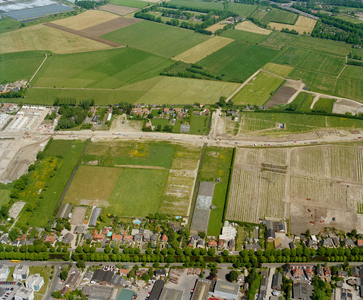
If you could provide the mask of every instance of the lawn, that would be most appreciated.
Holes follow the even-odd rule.
[[[10,201],[10,197],[11,191],[10,189],[0,189],[0,206],[1,206],[9,202]]]
[[[253,44],[259,43],[260,42],[266,38],[266,35],[262,34],[254,33],[246,31],[234,29],[224,31],[221,35],[221,36],[233,39],[237,41],[242,42]]]
[[[46,61],[32,82],[33,86],[44,87],[90,88],[98,88],[113,89],[157,76],[163,70],[173,63],[166,59],[140,50],[129,48],[122,48],[111,50],[76,54],[60,55],[53,55]]]
[[[153,118],[151,121],[153,126],[157,127],[159,124],[161,127],[162,128],[167,125],[169,125],[170,121],[167,119],[157,119]]]
[[[229,77],[236,78],[240,80],[245,80],[260,68],[274,58],[278,51],[254,45],[248,45],[248,44],[235,41],[197,63],[201,65],[212,72],[228,75]]]
[[[228,7],[227,9],[233,12],[238,14],[239,16],[248,17],[257,9],[257,5],[243,4],[242,3],[230,2],[229,4],[228,2]]]
[[[312,111],[316,112],[331,113],[332,113],[332,111],[334,103],[337,100],[333,99],[321,98],[314,104]]]
[[[93,166],[80,166],[65,197],[63,202],[70,203],[77,205],[81,204],[81,200],[97,200],[106,201],[108,200],[115,185],[122,171],[120,168],[113,168]]]
[[[271,11],[269,12],[256,11],[252,16],[253,17],[259,19],[262,23],[267,24],[270,22],[274,22],[294,25],[299,15],[294,13],[293,13],[283,10],[275,8],[271,8]]]
[[[125,217],[145,217],[150,213],[156,213],[158,210],[161,203],[161,198],[168,176],[168,171],[162,170],[138,169],[124,168],[115,186],[109,199],[110,206],[107,209],[108,212]]]
[[[0,70],[3,70],[0,73],[0,82],[6,82],[10,83],[19,80],[29,80],[33,75],[40,65],[45,57],[44,52],[36,51],[30,51],[28,52],[22,52],[2,54],[0,56]]]
[[[73,141],[71,140],[52,140],[47,149],[45,153],[47,155],[53,156],[62,155],[62,156],[66,155],[67,152],[70,146],[72,145]]]
[[[264,72],[261,72],[238,92],[232,99],[236,104],[261,105],[267,102],[271,96],[271,92],[272,93],[277,90],[279,86],[283,83],[283,79]]]
[[[154,54],[169,58],[173,57],[205,41],[211,37],[196,33],[190,30],[178,28],[158,23],[146,21],[143,21],[118,30],[114,31],[102,36],[102,38],[118,43],[132,47]]]
[[[2,17],[0,20],[0,30],[1,30],[11,27],[16,26],[20,24],[20,22],[13,19],[5,16],[3,14]]]
[[[49,219],[54,210],[59,199],[65,187],[72,172],[75,167],[84,148],[87,142],[81,141],[73,141],[72,146],[68,150],[59,169],[56,173],[52,182],[44,196],[44,199],[40,203],[40,205],[35,212],[31,219],[29,225],[31,226],[44,227]],[[25,223],[21,217],[19,218]]]
[[[228,184],[226,183],[219,183],[215,185],[215,186],[212,204],[213,205],[217,207],[217,209],[215,209],[211,210],[210,215],[210,221],[208,225],[208,236],[216,236],[214,237],[220,236],[223,225],[223,214]]]
[[[210,117],[208,116],[203,116],[193,115],[191,118],[190,129],[189,133],[192,134],[208,134],[208,125]]]
[[[145,1],[131,0],[110,0],[110,4],[125,6],[137,8],[143,8],[151,4]]]

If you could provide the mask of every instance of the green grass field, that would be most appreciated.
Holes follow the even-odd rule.
[[[223,225],[222,221],[223,217],[224,206],[226,198],[226,194],[228,185],[228,181],[233,150],[229,148],[207,147],[204,158],[203,164],[200,173],[200,181],[215,181],[216,178],[219,177],[221,181],[215,184],[215,188],[214,193],[213,200],[212,204],[218,208],[211,211],[210,217],[210,221],[208,227],[208,235],[218,236],[221,232]]]
[[[125,6],[137,8],[143,8],[151,4],[153,4],[145,1],[131,0],[110,0],[110,4]]]
[[[363,23],[363,21],[359,19],[354,18],[344,15],[340,15],[338,16],[337,17],[337,18],[342,20],[356,24],[358,24]]]
[[[89,88],[100,88],[111,89],[116,88],[157,76],[164,69],[172,64],[172,62],[164,58],[150,54],[146,52],[130,48],[122,48],[113,50],[63,55],[53,55],[47,60],[32,82],[33,86],[46,87]]]
[[[2,17],[0,20],[0,30],[6,29],[10,27],[16,26],[20,24],[20,22],[13,19],[5,16],[3,14]]]
[[[264,72],[260,72],[255,78],[255,80],[252,79],[249,83],[242,88],[232,99],[236,104],[257,105],[262,105],[267,102],[270,97],[272,92],[276,91],[277,88],[283,83],[283,79]]]
[[[208,128],[209,116],[201,116],[193,115],[191,119],[190,128],[190,134],[207,134],[208,132]]]
[[[300,92],[298,96],[296,97],[292,103],[291,103],[294,109],[299,112],[311,112],[311,111],[310,107],[312,103],[314,98],[311,94],[303,92]]]
[[[257,6],[256,5],[244,4],[234,2],[232,3],[228,3],[228,10],[238,14],[240,16],[247,17],[251,15],[257,8]]]
[[[87,142],[81,141],[73,141],[72,146],[68,150],[64,156],[63,161],[52,182],[44,196],[39,207],[37,209],[34,214],[31,218],[29,222],[30,226],[44,227],[47,223],[51,214],[52,214],[61,195],[64,189],[73,170],[76,165],[83,150]],[[25,223],[27,218],[20,218],[18,219]],[[21,214],[25,213],[24,209]],[[36,189],[36,194],[38,191]]]
[[[131,103],[142,103],[151,104],[155,103],[172,105],[177,104],[193,104],[196,98],[201,102],[207,104],[215,103],[219,100],[220,96],[229,96],[240,84],[234,83],[215,81],[190,79],[177,77],[170,77],[158,76],[156,77],[113,90],[90,89],[33,88],[27,90],[24,102],[28,104],[53,105],[55,97],[73,98],[79,101],[91,99],[94,99],[96,105],[111,105],[115,103],[119,103],[121,99],[126,99]],[[8,99],[9,102],[18,102],[18,99]]]
[[[318,129],[335,128],[341,128],[350,129],[363,128],[363,120],[340,117],[317,115],[300,114],[278,113],[277,112],[271,113],[263,113],[258,112],[254,113],[243,113],[241,120],[241,133],[252,133],[268,135],[284,135],[294,133],[310,132]],[[286,130],[276,130],[276,123],[285,123],[286,127]],[[259,132],[264,129],[266,131]],[[266,129],[271,129],[267,131]]]
[[[0,206],[4,205],[4,204],[9,202],[10,198],[11,190],[9,189],[0,189]]]
[[[27,52],[20,52],[14,53],[0,54],[0,70],[2,70],[0,73],[0,82],[7,82],[7,83],[19,80],[29,80],[41,64],[45,57],[44,52],[36,51],[31,51]]]
[[[241,80],[245,80],[251,76],[255,72],[271,60],[272,60],[277,53],[277,51],[262,47],[241,43],[236,41],[226,46],[198,62],[198,64],[213,72],[216,72],[220,74],[225,74],[233,78],[236,78]]]
[[[173,57],[209,39],[208,36],[195,33],[193,31],[174,27],[149,21],[143,21],[121,29],[114,31],[102,36],[102,38],[139,49],[147,52],[169,58]]]
[[[126,217],[144,217],[151,213],[156,213],[158,210],[161,203],[161,196],[168,177],[168,172],[164,170],[136,169],[132,169],[124,168],[112,192],[112,194],[109,200],[110,206],[108,206],[106,211],[108,212]]]
[[[233,39],[237,41],[242,42],[253,44],[259,43],[263,40],[266,39],[266,35],[259,34],[240,30],[232,29],[225,31],[221,34],[221,36]]]
[[[29,275],[34,274],[40,274],[40,276],[44,278],[44,283],[40,290],[36,293],[34,293],[34,300],[41,300],[44,296],[47,290],[49,279],[50,281],[50,267],[48,266],[30,266],[29,269]]]
[[[287,24],[295,24],[296,21],[298,17],[298,14],[293,13],[279,9],[275,8],[271,8],[270,12],[257,11],[251,16],[261,21],[262,23],[267,24],[270,22],[275,22]]]
[[[223,5],[222,3],[214,2],[194,1],[182,0],[173,0],[169,2],[170,4],[175,5],[179,7],[183,7],[197,8],[208,9],[223,10]]]
[[[312,111],[316,112],[331,113],[332,113],[333,105],[334,104],[336,100],[334,99],[320,98],[314,105]]]
[[[363,68],[358,66],[347,65],[346,67],[340,76],[341,78],[345,78],[361,80],[363,79]]]
[[[65,156],[70,146],[72,145],[73,141],[71,140],[52,140],[52,141],[44,154],[52,156],[62,155]]]

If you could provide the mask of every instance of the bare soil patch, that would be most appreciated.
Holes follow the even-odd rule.
[[[56,24],[50,23],[45,23],[44,25],[54,28],[70,33],[86,38],[94,41],[98,42],[114,47],[118,47],[122,46],[122,45],[94,36],[84,33],[85,32],[75,30],[61,26]]]
[[[290,87],[286,87],[284,86],[280,88],[279,89],[271,98],[267,103],[267,104],[264,106],[269,108],[279,104],[283,104],[287,103],[290,98],[295,94],[296,90]]]
[[[137,8],[123,6],[110,4],[108,4],[98,8],[101,10],[113,13],[120,15],[126,15],[138,10]]]
[[[108,21],[82,30],[82,32],[88,35],[93,36],[97,36],[97,37],[108,33],[131,25],[143,21],[139,19],[124,18],[120,17],[119,18]]]
[[[87,209],[86,207],[75,207],[73,212],[72,217],[70,221],[71,225],[82,225],[84,220]]]

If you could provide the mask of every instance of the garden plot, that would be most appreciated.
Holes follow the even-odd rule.
[[[339,230],[351,231],[356,226],[355,222],[363,219],[360,214],[363,210],[363,187],[362,168],[363,144],[350,145],[330,145],[277,149],[239,149],[236,156],[226,217],[227,219],[248,222],[257,222],[265,217],[277,217],[291,219],[291,233],[299,234],[308,229],[312,232],[316,233],[327,227],[334,227]],[[360,222],[358,228],[363,233],[363,227]],[[344,217],[350,217],[349,222],[344,221]]]

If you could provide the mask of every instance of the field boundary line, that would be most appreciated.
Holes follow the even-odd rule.
[[[314,106],[319,99],[320,97],[320,95],[316,94],[311,105],[310,106],[311,111],[312,110]]]
[[[47,57],[47,54],[45,54],[46,57],[45,58],[36,71],[28,82],[27,84],[29,84],[37,74],[38,72],[41,68],[47,59],[48,55]]]
[[[130,168],[145,169],[164,170],[168,170],[166,168],[157,166],[151,166],[135,165],[114,165],[114,167],[126,168]]]
[[[340,76],[347,66],[348,65],[344,65],[344,66],[336,78],[339,78]]]
[[[258,73],[262,70],[261,68],[258,70],[253,74],[244,82],[228,97],[227,96],[226,102],[227,102],[237,94],[251,79],[258,75]]]
[[[46,23],[42,25],[44,25],[50,27],[67,32],[84,38],[92,40],[97,42],[102,43],[115,48],[123,46],[123,45],[94,36],[87,34],[84,32],[79,31],[64,27],[56,24],[50,23]]]

